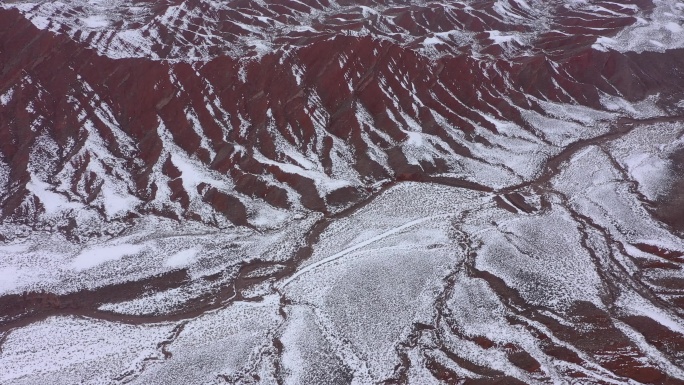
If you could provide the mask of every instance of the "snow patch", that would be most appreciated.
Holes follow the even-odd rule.
[[[25,187],[38,198],[44,209],[46,214],[49,215],[55,214],[61,211],[70,210],[70,209],[77,210],[83,206],[76,202],[69,201],[65,196],[52,191],[52,186],[40,180],[34,175],[32,175],[30,180]]]
[[[133,255],[139,253],[145,249],[145,246],[141,245],[127,244],[119,244],[121,245],[103,246],[95,246],[82,251],[80,254],[75,257],[71,264],[72,268],[77,271],[81,271],[86,270],[110,261],[118,260],[126,256]]]
[[[81,22],[87,27],[93,29],[97,29],[107,27],[110,23],[104,15],[92,15],[81,19]]]
[[[197,260],[198,249],[186,249],[174,254],[167,259],[165,263],[166,266],[175,268],[182,267],[189,265],[193,263]]]

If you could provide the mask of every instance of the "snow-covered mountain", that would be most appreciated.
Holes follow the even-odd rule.
[[[684,379],[684,258],[684,173],[684,5],[674,1],[341,1],[180,1],[82,0],[51,2],[6,1],[0,4],[0,369],[2,382],[15,383],[274,383],[682,383]]]

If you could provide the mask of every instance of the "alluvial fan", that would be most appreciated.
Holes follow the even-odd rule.
[[[496,384],[684,384],[684,5],[674,0],[491,0],[436,1],[316,0],[87,0],[42,1],[6,0],[0,3],[0,382],[4,384]]]

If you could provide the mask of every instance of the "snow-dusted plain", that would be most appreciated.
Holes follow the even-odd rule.
[[[246,1],[12,0],[0,4],[0,118],[0,384],[684,384],[684,25],[684,4],[674,0],[588,1],[497,0],[493,1]]]

